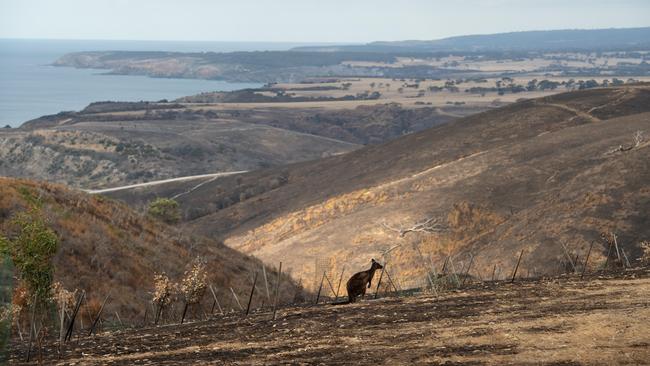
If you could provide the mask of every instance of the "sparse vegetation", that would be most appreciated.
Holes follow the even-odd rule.
[[[175,285],[171,281],[165,273],[163,273],[154,275],[154,291],[152,294],[152,301],[157,308],[157,312],[155,318],[155,324],[158,324],[159,319],[161,314],[164,310],[164,308],[172,302],[175,289]]]
[[[179,285],[179,291],[183,296],[186,303],[191,304],[195,304],[199,302],[205,293],[207,286],[207,277],[206,266],[200,258],[197,258],[189,270],[185,271],[184,276]]]
[[[188,307],[199,303],[203,297],[207,288],[207,277],[206,266],[200,258],[197,258],[190,269],[186,271],[178,287],[179,291],[183,298],[184,302],[184,308],[180,323],[182,323],[185,317]]]
[[[76,289],[72,291],[66,289],[62,283],[57,281],[52,284],[51,298],[52,302],[56,303],[58,310],[64,314],[71,314],[75,305],[75,301],[77,296],[78,290]]]
[[[54,279],[70,292],[86,292],[86,298],[93,307],[89,317],[84,306],[80,314],[86,327],[109,293],[110,297],[103,312],[103,320],[106,327],[112,327],[117,321],[116,311],[124,324],[141,324],[146,306],[151,307],[153,287],[152,274],[165,272],[170,279],[182,279],[184,266],[198,256],[204,258],[209,280],[217,293],[231,287],[243,293],[250,285],[243,274],[251,267],[259,267],[261,263],[224,246],[218,241],[183,233],[161,222],[137,213],[118,201],[99,196],[93,196],[57,185],[4,178],[0,178],[0,216],[9,220],[0,220],[0,231],[11,240],[18,234],[17,227],[9,228],[11,219],[33,206],[27,199],[37,198],[47,225],[65,245],[52,260]],[[24,337],[28,328],[28,311],[30,298],[25,284],[21,281],[13,287],[13,297],[9,293],[5,299],[13,299],[14,305],[20,305],[23,318],[21,322]],[[291,280],[283,280],[281,298],[283,302],[294,293],[290,291],[295,285]],[[231,298],[220,298],[224,310],[230,310],[234,304]],[[179,308],[173,313],[171,309],[165,310],[168,319],[180,320]],[[10,272],[7,277],[0,277],[0,289],[11,283],[2,278],[12,278]],[[154,312],[149,309],[148,322],[154,321]],[[53,303],[57,303],[56,293],[52,293]],[[0,274],[8,267],[2,267]]]

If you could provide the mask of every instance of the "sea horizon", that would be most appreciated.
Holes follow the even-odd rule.
[[[95,101],[155,101],[165,99],[170,100],[189,95],[212,91],[227,91],[261,86],[261,83],[235,83],[218,80],[185,79],[175,78],[154,78],[146,76],[118,75],[110,74],[105,69],[77,69],[69,67],[56,67],[51,64],[66,53],[89,51],[145,51],[200,52],[278,51],[306,45],[318,45],[324,43],[276,42],[198,41],[149,41],[33,39],[0,38],[0,128],[6,125],[17,127],[27,121],[46,115],[56,114],[62,111],[79,110]]]

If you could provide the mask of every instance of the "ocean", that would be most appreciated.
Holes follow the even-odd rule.
[[[203,51],[223,52],[265,50],[286,50],[293,47],[306,45],[298,43],[226,42],[126,41],[54,40],[26,40],[0,39],[0,127],[7,125],[16,127],[28,120],[62,111],[80,110],[93,101],[130,101],[171,99],[209,91],[225,91],[262,86],[254,83],[232,83],[214,80],[153,78],[142,76],[104,75],[109,70],[81,69],[49,66],[57,59],[68,52],[116,50],[198,52]]]

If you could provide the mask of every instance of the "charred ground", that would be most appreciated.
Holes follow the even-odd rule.
[[[421,293],[408,297],[387,297],[344,306],[295,306],[281,309],[275,322],[267,310],[246,318],[236,314],[188,324],[103,333],[93,337],[83,337],[65,346],[59,357],[54,343],[43,351],[45,363],[66,365],[82,363],[90,365],[175,364],[197,363],[223,365],[292,364],[344,364],[517,365],[582,365],[643,364],[650,356],[647,323],[650,319],[650,309],[647,299],[650,292],[650,272],[638,269],[622,273],[589,275],[583,282],[577,278],[555,278],[474,284],[464,289],[440,294]],[[16,344],[12,352],[12,363],[19,364],[26,351],[22,345]]]

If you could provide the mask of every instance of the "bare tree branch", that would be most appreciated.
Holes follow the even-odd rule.
[[[414,232],[433,233],[441,232],[447,229],[446,225],[440,222],[440,219],[431,217],[423,221],[414,224],[410,226],[401,225],[401,223],[399,227],[392,226],[385,222],[380,222],[381,226],[390,231],[397,232],[400,238],[404,238],[406,234]],[[382,252],[382,256],[385,258],[392,251],[402,246],[405,243],[399,243],[387,249]]]
[[[633,137],[634,143],[634,147],[638,147],[639,146],[643,143],[644,139],[643,133],[645,132],[641,130],[637,130],[634,134]]]
[[[442,224],[439,218],[434,218],[432,217],[408,227],[400,224],[400,227],[395,227],[391,226],[385,222],[382,222],[381,225],[388,230],[393,231],[398,233],[400,237],[404,237],[407,233],[416,232],[435,233],[444,231],[446,229],[446,225]]]
[[[637,130],[633,135],[633,144],[625,146],[621,145],[608,151],[605,153],[606,155],[613,154],[619,152],[624,152],[629,151],[640,146],[644,141],[644,137],[643,135],[644,131],[640,130]]]

